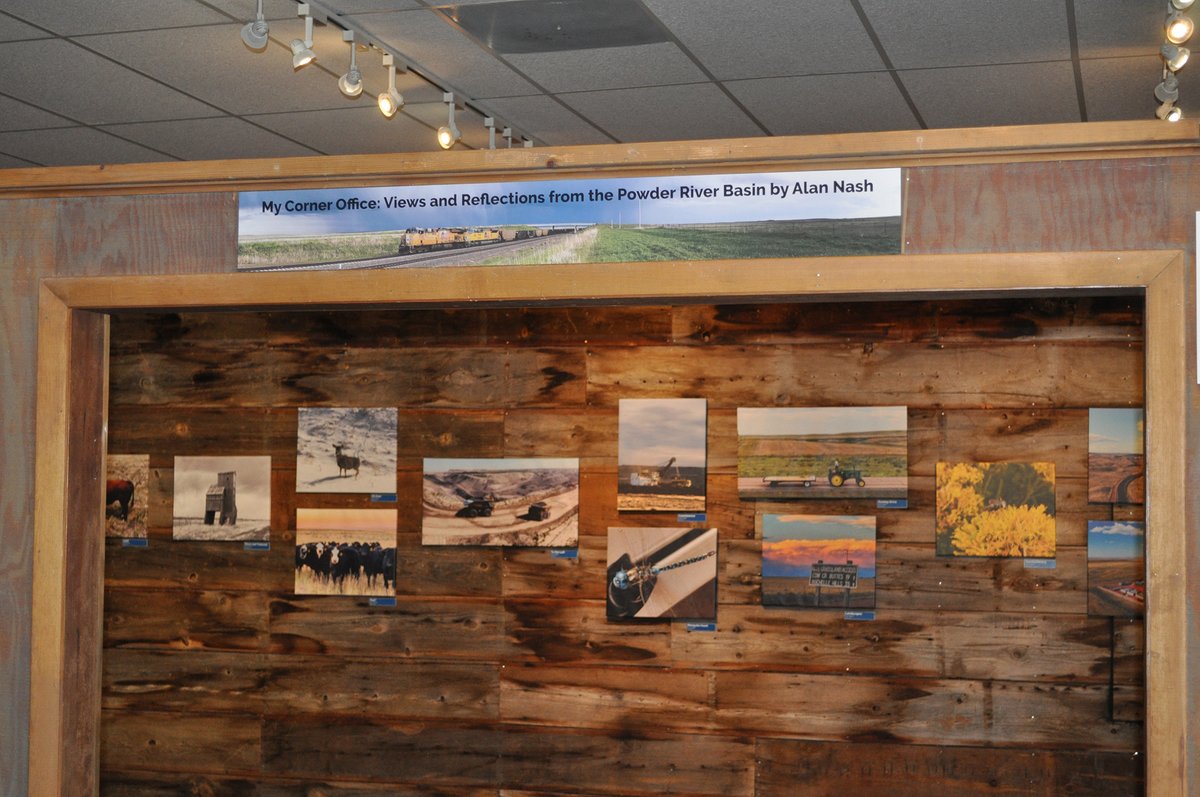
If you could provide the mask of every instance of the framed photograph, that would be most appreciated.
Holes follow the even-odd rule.
[[[779,408],[738,408],[738,491],[741,498],[811,498],[815,499],[846,498],[897,499],[907,498],[907,408],[903,406]]]
[[[706,505],[706,399],[674,398],[670,399],[620,399],[619,406],[618,468],[617,507],[619,511],[703,512]]]
[[[398,445],[397,408],[341,408],[301,407],[298,411],[296,489],[298,493],[370,493],[391,494],[396,492],[397,449]]]
[[[1143,617],[1145,613],[1145,523],[1140,521],[1088,521],[1088,613],[1092,615],[1123,617]]]
[[[395,594],[397,521],[397,509],[313,509],[299,508],[297,514],[294,592],[298,595],[343,595],[390,596]]]
[[[608,530],[607,564],[607,617],[615,620],[681,619],[716,620],[717,549],[717,528],[633,528],[615,527]]]
[[[426,545],[451,545],[573,547],[578,545],[579,481],[579,461],[573,458],[428,459],[424,459],[422,543]]]
[[[762,519],[763,550],[762,569],[762,604],[769,606],[821,607],[853,609],[874,608],[876,575],[876,518],[872,516],[840,516],[763,514]]]
[[[1055,500],[1055,466],[1050,462],[1006,463],[938,462],[936,466],[936,546],[938,556],[1014,557],[1019,558],[1054,558],[1056,550]]]
[[[1093,503],[1116,503],[1143,504],[1145,499],[1144,412],[1142,408],[1091,408],[1089,412],[1088,473],[1088,502]]]
[[[128,538],[147,538],[148,497],[150,474],[149,455],[108,455],[106,461],[105,537]]]
[[[269,456],[183,456],[174,459],[173,539],[180,540],[266,541],[270,535],[271,493],[271,460]]]

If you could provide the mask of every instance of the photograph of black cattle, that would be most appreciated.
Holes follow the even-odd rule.
[[[395,509],[301,509],[297,510],[294,592],[298,595],[345,595],[390,596],[395,594],[396,564],[396,535],[397,513]]]
[[[355,407],[349,408],[302,407],[298,409],[296,487],[297,493],[345,493],[390,494],[396,492],[397,449],[397,408]]]

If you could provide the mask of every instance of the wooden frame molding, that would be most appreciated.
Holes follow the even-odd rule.
[[[452,268],[379,271],[50,279],[42,283],[39,330],[36,494],[29,780],[31,795],[88,795],[98,793],[98,731],[104,550],[100,488],[106,429],[107,313],[119,310],[299,309],[434,305],[441,306],[755,301],[887,300],[917,298],[974,298],[997,294],[1140,293],[1145,295],[1148,522],[1147,701],[1147,793],[1153,797],[1186,797],[1188,752],[1198,741],[1187,714],[1187,588],[1197,582],[1196,563],[1187,561],[1185,543],[1187,367],[1186,258],[1182,251],[1125,252],[851,257],[814,259]]]

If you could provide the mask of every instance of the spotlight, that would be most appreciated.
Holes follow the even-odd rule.
[[[1187,62],[1191,52],[1188,48],[1169,43],[1164,43],[1160,49],[1160,53],[1170,71],[1174,72],[1183,67]]]
[[[1179,11],[1175,11],[1168,16],[1166,23],[1166,37],[1167,41],[1173,44],[1182,44],[1188,40],[1193,34],[1194,30],[1194,24],[1191,18]]]
[[[1156,111],[1156,116],[1160,119],[1165,121],[1174,122],[1179,121],[1182,117],[1182,112],[1180,108],[1171,103],[1162,103]]]
[[[1154,90],[1154,95],[1156,99],[1163,103],[1173,103],[1177,101],[1179,96],[1179,82],[1177,77],[1174,73],[1168,72]]]
[[[511,127],[505,127],[502,131],[502,137],[506,140],[508,149],[512,147],[512,141],[513,135]]]
[[[310,14],[309,3],[300,3],[297,7],[298,16],[305,17],[305,39],[293,39],[290,45],[293,55],[293,68],[298,69],[316,60],[316,56],[312,49],[313,20]]]
[[[1187,9],[1193,5],[1194,0],[1171,0],[1171,5],[1175,8],[1179,10],[1183,10]]]
[[[403,96],[396,90],[396,69],[394,63],[394,56],[390,53],[384,53],[382,61],[388,72],[388,87],[386,91],[378,95],[377,102],[379,108],[385,117],[392,118],[404,105]]]
[[[488,149],[496,149],[495,130],[495,122],[494,118],[489,116],[484,118],[483,123],[488,132]]]
[[[338,80],[338,87],[343,94],[348,97],[356,97],[360,95],[363,89],[362,76],[356,65],[356,51],[353,31],[343,31],[343,39],[349,43],[351,55],[349,70]]]
[[[258,0],[256,18],[241,28],[241,37],[248,48],[255,50],[261,50],[265,48],[268,38],[269,27],[264,17],[262,0]]]
[[[454,96],[452,92],[444,92],[442,101],[448,104],[448,121],[447,125],[440,127],[437,132],[437,139],[439,146],[443,149],[450,149],[461,137],[461,132],[457,127],[454,120],[455,111],[454,102]]]

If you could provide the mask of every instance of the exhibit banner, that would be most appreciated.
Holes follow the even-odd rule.
[[[249,270],[296,268],[342,269],[423,266],[729,259],[900,253],[901,169],[883,169],[609,178],[249,192],[239,194],[238,268]]]

